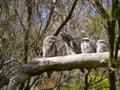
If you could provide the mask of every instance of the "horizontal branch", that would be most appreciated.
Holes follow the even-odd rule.
[[[79,68],[84,68],[89,69],[97,67],[107,67],[109,56],[109,52],[106,52],[102,53],[92,53],[84,54],[80,54],[65,56],[52,57],[46,58],[34,58],[33,60],[26,64],[20,67],[15,74],[10,80],[9,85],[9,90],[16,90],[17,86],[21,83],[22,83],[28,79],[29,78],[33,76],[38,75],[45,72],[52,71],[58,71],[69,70]],[[118,63],[117,61],[118,65],[120,63],[119,58],[120,60],[120,52],[119,50],[118,59]]]

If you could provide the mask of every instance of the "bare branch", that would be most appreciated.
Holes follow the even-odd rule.
[[[102,18],[109,20],[109,15],[108,15],[103,7],[98,0],[91,0],[92,5],[97,8],[98,11]]]
[[[70,20],[75,7],[78,0],[74,0],[74,2],[70,11],[69,12],[69,13],[65,20],[60,26],[55,33],[54,36],[58,36],[59,33],[66,23]]]
[[[89,69],[97,67],[106,67],[108,66],[109,52],[106,52],[102,53],[94,53],[84,54],[80,54],[65,56],[54,57],[46,58],[35,58],[31,61],[29,63],[25,64],[18,69],[14,76],[10,79],[9,86],[9,90],[16,90],[17,86],[21,83],[25,82],[28,79],[33,76],[38,75],[45,72],[50,71],[58,71],[69,70],[77,68],[84,68]],[[120,56],[120,50],[118,56],[118,63],[117,63],[119,66],[120,60],[119,62]]]

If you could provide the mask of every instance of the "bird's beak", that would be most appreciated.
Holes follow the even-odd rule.
[[[61,32],[62,39],[68,44],[70,40],[69,39],[68,35],[64,32]]]

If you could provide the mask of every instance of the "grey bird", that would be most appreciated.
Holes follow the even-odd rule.
[[[82,53],[94,53],[95,51],[94,45],[93,44],[91,40],[92,39],[86,38],[82,38],[81,41],[81,49]]]
[[[106,41],[104,40],[99,39],[97,42],[95,48],[96,46],[96,51],[97,53],[102,52],[107,52],[108,51],[108,47]]]
[[[91,39],[87,38],[82,38],[81,41],[81,50],[83,54],[90,53],[94,53],[95,51],[95,49]],[[86,88],[89,84],[88,77],[90,73],[91,69],[85,68],[84,67],[85,79],[85,90]]]
[[[81,53],[79,48],[77,44],[71,35],[67,34],[69,33],[62,32],[61,35],[62,39],[64,40],[65,44],[66,51],[68,55],[72,55]],[[63,73],[65,77],[68,77],[70,75],[70,71],[64,71]]]
[[[77,44],[71,35],[68,34],[64,32],[62,32],[61,35],[63,40],[64,40],[67,54],[70,55],[77,54],[81,53],[79,48]]]
[[[105,52],[109,51],[108,50],[108,46],[106,41],[101,39],[100,38],[97,42],[95,48],[96,46],[96,53]],[[99,70],[101,74],[102,72],[102,74],[106,72],[108,70],[104,68],[97,68],[95,69],[98,74]],[[105,61],[104,59],[99,62],[103,63],[105,62]]]
[[[45,37],[45,39],[43,41],[43,48],[42,46],[43,53],[43,57],[50,57],[57,56],[57,50],[55,42],[56,41],[56,37],[54,36],[49,36]]]
[[[56,37],[54,36],[49,36],[45,37],[43,41],[43,48],[42,46],[43,54],[42,56],[44,57],[42,58],[49,57],[57,56],[57,48],[55,43],[56,39]],[[51,76],[52,72],[47,72],[49,79]]]

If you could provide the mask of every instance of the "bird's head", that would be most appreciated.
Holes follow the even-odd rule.
[[[74,40],[75,39],[71,38],[73,37],[68,34],[64,32],[61,33],[62,38],[68,46],[72,46],[71,45]]]
[[[100,39],[96,42],[99,43],[106,43],[105,40]]]
[[[57,37],[53,36],[49,36],[45,37],[45,39],[43,40],[43,44],[47,44],[52,45],[54,43],[55,43]]]
[[[88,43],[92,41],[88,38],[82,38],[81,41],[81,43],[88,42]]]
[[[99,39],[96,44],[96,48],[97,46],[102,44],[103,45],[107,45],[106,41],[101,39]]]

